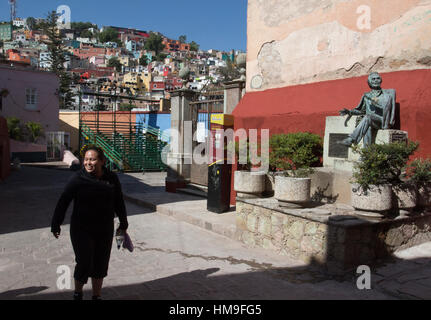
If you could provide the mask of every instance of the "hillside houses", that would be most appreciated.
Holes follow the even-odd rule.
[[[223,79],[217,70],[221,67],[225,67],[227,58],[233,60],[238,52],[223,52],[215,50],[201,51],[192,51],[189,43],[183,43],[178,40],[168,38],[156,32],[150,32],[135,29],[110,26],[99,29],[93,28],[86,30],[85,37],[81,37],[82,30],[61,30],[65,55],[65,68],[73,75],[75,92],[80,86],[88,92],[111,91],[154,99],[169,99],[171,91],[177,90],[183,87],[183,81],[179,76],[179,71],[183,68],[188,67],[190,71],[189,88],[201,91],[208,83],[219,82]],[[26,64],[37,70],[49,70],[51,66],[51,60],[46,43],[47,39],[42,30],[29,30],[25,24],[17,30],[13,30],[11,39],[4,41],[0,50],[7,60],[21,64]],[[162,38],[163,50],[158,53],[146,49],[146,43],[151,33],[159,34]],[[119,37],[103,43],[98,40],[97,34],[109,28],[114,29]],[[86,97],[85,104],[90,108],[94,106],[94,101]]]

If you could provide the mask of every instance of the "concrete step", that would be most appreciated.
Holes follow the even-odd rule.
[[[179,193],[188,194],[201,197],[203,198],[207,198],[207,193],[203,191],[195,189],[189,188],[179,188],[175,190]]]
[[[205,198],[207,198],[208,188],[208,187],[196,184],[190,183],[185,187],[187,188],[181,188],[177,189],[177,192],[182,193],[193,195]]]

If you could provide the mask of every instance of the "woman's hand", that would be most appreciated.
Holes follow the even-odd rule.
[[[56,232],[53,232],[54,237],[57,239],[58,239],[60,235],[60,231]]]

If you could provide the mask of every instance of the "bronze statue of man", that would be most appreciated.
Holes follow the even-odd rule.
[[[369,146],[372,142],[373,130],[385,129],[389,129],[393,127],[395,123],[395,99],[396,93],[394,89],[381,89],[382,77],[376,72],[372,72],[368,78],[368,84],[371,90],[363,95],[360,102],[357,107],[352,110],[344,109],[340,111],[340,115],[362,115],[364,116],[357,127],[349,137],[340,142],[342,144],[350,147],[353,144],[358,144],[363,137],[364,146]]]

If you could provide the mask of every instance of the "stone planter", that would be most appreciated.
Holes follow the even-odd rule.
[[[275,184],[274,186],[275,192],[274,196],[280,203],[287,202],[298,204],[304,204],[310,201],[311,178],[299,178],[280,176],[275,176]]]
[[[401,187],[399,186],[395,186],[392,188],[394,196],[394,206],[399,209],[407,210],[411,210],[415,208],[417,204],[417,189],[415,186],[411,185],[406,185]]]
[[[392,207],[392,188],[390,184],[375,186],[377,185],[370,185],[370,187],[366,192],[357,184],[351,184],[352,191],[351,196],[351,204],[355,209],[367,211],[384,212],[389,211]]]
[[[234,171],[234,189],[237,193],[237,197],[248,198],[253,198],[261,196],[265,189],[265,184],[266,174],[263,172],[238,171],[237,171]]]
[[[420,207],[427,207],[431,206],[431,183],[423,185],[419,186],[418,185],[418,190],[417,194],[418,198],[417,201],[417,205]]]

